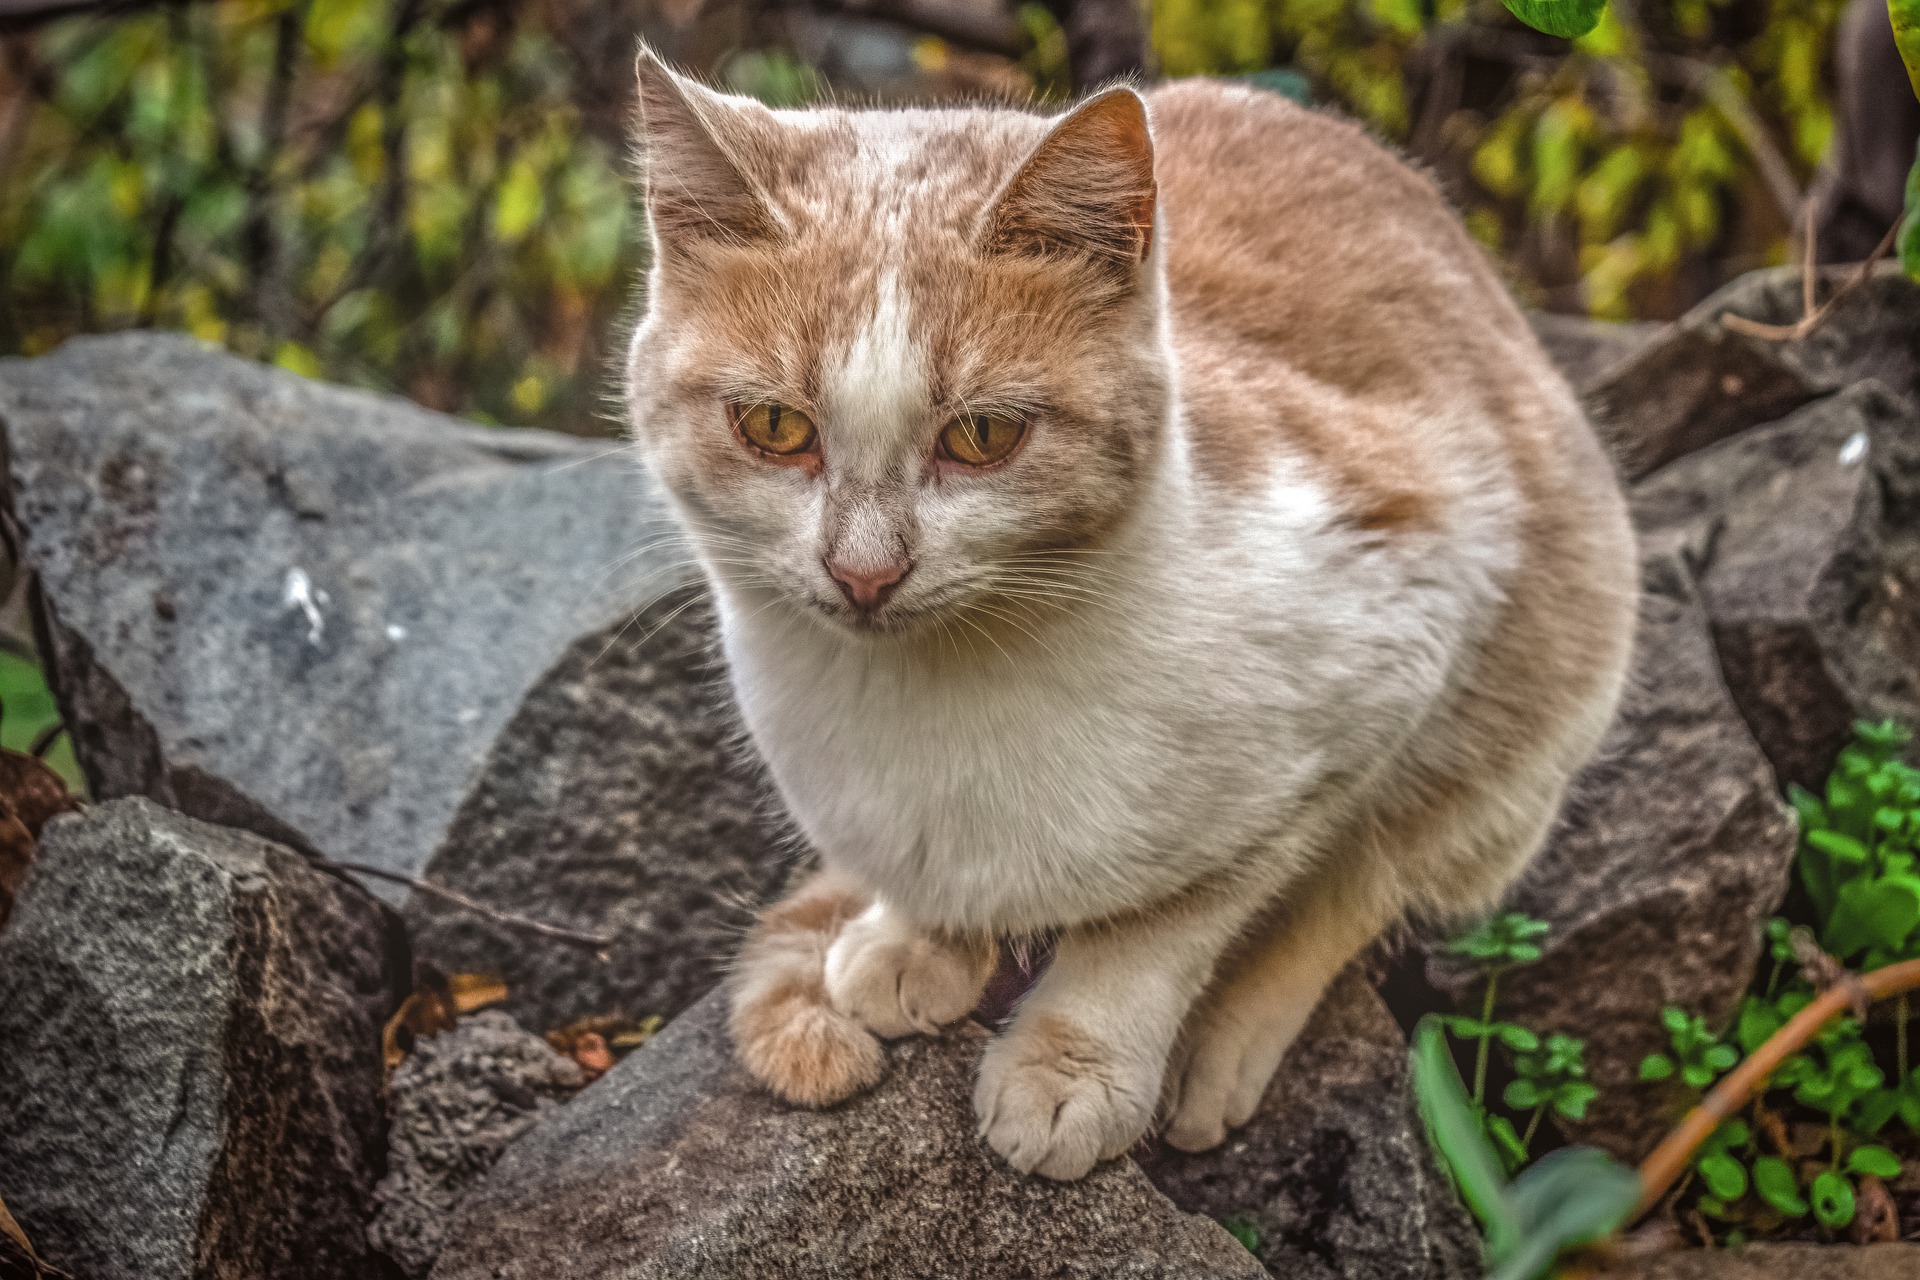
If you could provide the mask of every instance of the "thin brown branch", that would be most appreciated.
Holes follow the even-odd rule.
[[[1872,1001],[1920,987],[1920,960],[1911,960],[1860,975],[1857,983],[1834,983],[1722,1079],[1642,1163],[1639,1170],[1642,1197],[1632,1216],[1637,1219],[1655,1207],[1678,1176],[1686,1169],[1698,1148],[1724,1121],[1741,1111],[1781,1065],[1807,1044],[1833,1019],[1849,1009],[1862,991]]]
[[[1877,247],[1856,269],[1854,273],[1821,305],[1812,308],[1817,272],[1814,262],[1815,248],[1810,203],[1803,281],[1803,317],[1792,325],[1771,325],[1733,314],[1723,314],[1719,319],[1722,326],[1744,335],[1775,341],[1796,341],[1806,337],[1831,314],[1836,305],[1870,277],[1874,265],[1891,250],[1901,225],[1898,220],[1890,227]]]
[[[506,927],[522,930],[558,940],[595,949],[603,961],[607,958],[604,950],[614,941],[606,935],[577,931],[539,921],[526,916],[492,907],[457,891],[421,878],[366,864],[319,858],[321,865],[352,873],[405,885],[417,891],[440,899]]]

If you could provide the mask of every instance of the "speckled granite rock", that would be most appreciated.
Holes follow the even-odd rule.
[[[419,1041],[388,1083],[390,1126],[388,1170],[373,1192],[379,1210],[367,1233],[373,1245],[397,1261],[408,1276],[424,1276],[444,1246],[451,1212],[505,1150],[538,1119],[585,1084],[579,1067],[497,1010],[484,1010],[461,1020],[455,1028]]]
[[[533,682],[573,643],[675,582],[645,557],[606,584],[602,576],[653,532],[660,512],[629,460],[605,455],[606,445],[539,432],[480,429],[393,399],[321,384],[222,353],[179,335],[135,333],[74,340],[47,358],[0,361],[0,426],[7,438],[11,509],[25,532],[25,558],[40,578],[49,665],[94,796],[143,794],[204,818],[396,871],[417,872],[439,844],[470,779]]]
[[[1284,1061],[1253,1119],[1214,1151],[1188,1155],[1160,1145],[1140,1159],[1147,1176],[1180,1207],[1221,1220],[1241,1216],[1259,1232],[1258,1256],[1274,1275],[1296,1280],[1477,1280],[1483,1273],[1477,1230],[1444,1175],[1434,1164],[1409,1088],[1406,1039],[1357,966],[1337,980]]]
[[[733,1062],[719,995],[706,999],[571,1103],[552,1112],[510,1149],[457,1213],[433,1280],[629,1280],[726,1276],[731,1280],[890,1280],[910,1274],[957,1280],[1060,1277],[1218,1280],[1265,1275],[1258,1263],[1218,1225],[1175,1209],[1128,1160],[1111,1162],[1080,1182],[1065,1184],[1017,1175],[976,1138],[970,1100],[973,1070],[984,1032],[967,1024],[942,1041],[909,1040],[892,1047],[892,1073],[874,1092],[822,1113],[787,1108],[757,1088]]]
[[[475,897],[612,939],[604,952],[507,929],[418,894],[405,912],[419,953],[447,971],[501,972],[510,986],[506,1008],[530,1028],[547,1029],[582,1016],[615,1012],[672,1016],[714,985],[751,920],[750,906],[776,890],[798,848],[772,796],[772,786],[733,717],[706,607],[679,596],[581,637],[529,690],[479,771],[426,873]]]
[[[261,838],[183,818],[143,799],[123,799],[50,822],[12,923],[0,939],[0,1194],[46,1261],[86,1280],[256,1280],[270,1276],[365,1280],[380,1273],[364,1235],[384,1142],[378,1033],[395,999],[384,921],[376,902],[352,885],[312,869],[301,856]]]
[[[417,897],[407,910],[420,954],[446,970],[503,971],[514,987],[512,1011],[538,1030],[586,1012],[674,1013],[711,986],[751,908],[786,875],[788,841],[755,758],[740,745],[721,668],[707,659],[713,625],[650,481],[607,444],[530,431],[479,429],[395,400],[318,384],[165,334],[76,340],[48,358],[0,361],[0,422],[9,448],[10,502],[37,575],[50,672],[95,796],[146,795],[188,813],[341,859],[419,875],[542,921],[612,934],[606,957],[534,934],[501,931]],[[397,902],[406,891],[376,881],[374,888]]]
[[[1645,542],[1677,550],[1697,577],[1727,685],[1781,780],[1820,789],[1855,720],[1889,718],[1920,726],[1920,409],[1876,380],[1807,405],[1778,423],[1760,427],[1679,460],[1635,486],[1632,505]]]

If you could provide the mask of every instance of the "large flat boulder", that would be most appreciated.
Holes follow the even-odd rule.
[[[351,884],[313,869],[300,855],[252,834],[212,827],[134,797],[50,821],[9,929],[0,936],[0,1195],[46,1261],[86,1280],[256,1280],[267,1275],[362,1280],[379,1270],[364,1236],[383,1159],[380,1029],[398,994],[385,920],[377,902]]]
[[[1856,719],[1893,719],[1920,726],[1920,408],[1875,379],[1811,403],[1781,421],[1748,431],[1666,466],[1635,487],[1631,500],[1645,541],[1677,551],[1696,575],[1727,685],[1781,780],[1819,790]]]
[[[1545,846],[1501,905],[1548,922],[1541,961],[1508,972],[1499,987],[1499,1013],[1540,1033],[1561,1032],[1584,1038],[1591,1081],[1600,1089],[1583,1123],[1559,1122],[1564,1132],[1636,1162],[1672,1122],[1664,1093],[1637,1080],[1642,1057],[1666,1047],[1660,1011],[1673,1004],[1723,1026],[1751,980],[1764,924],[1785,895],[1797,829],[1768,765],[1722,680],[1709,625],[1690,571],[1678,554],[1653,554],[1643,563],[1641,608],[1633,664],[1622,706],[1595,759],[1576,776]],[[1480,981],[1448,956],[1435,957],[1428,976],[1463,1008],[1478,1008]]]
[[[396,400],[322,385],[165,334],[77,340],[41,360],[0,360],[0,428],[6,435],[9,503],[38,582],[39,617],[50,674],[95,797],[137,795],[335,859],[437,880],[473,899],[608,941],[587,946],[489,922],[418,895],[408,909],[420,954],[449,970],[504,971],[514,990],[513,1012],[538,1030],[583,1013],[675,1013],[712,984],[752,906],[785,874],[787,835],[756,759],[741,746],[701,587],[656,490],[627,453],[601,441],[474,427]],[[393,902],[406,891],[375,884]]]
[[[1159,1144],[1140,1161],[1148,1176],[1177,1206],[1224,1221],[1236,1218],[1257,1233],[1257,1255],[1273,1274],[1295,1280],[1478,1280],[1484,1273],[1476,1228],[1433,1158],[1411,1097],[1406,1039],[1358,965],[1336,981],[1287,1056],[1253,1118],[1213,1151],[1188,1155]]]
[[[733,1061],[722,995],[704,1000],[570,1103],[547,1114],[508,1151],[456,1214],[433,1277],[437,1280],[628,1280],[727,1276],[734,1280],[891,1280],[904,1274],[987,1280],[1010,1276],[1219,1280],[1266,1275],[1261,1265],[1218,1225],[1174,1208],[1128,1160],[1111,1161],[1080,1182],[1063,1184],[1017,1174],[976,1137],[970,1086],[984,1031],[968,1023],[941,1040],[913,1039],[893,1046],[891,1074],[875,1091],[825,1112],[791,1109],[762,1092]]]

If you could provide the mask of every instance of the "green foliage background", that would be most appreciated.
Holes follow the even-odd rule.
[[[621,8],[584,0],[205,0],[60,20],[0,38],[0,353],[44,353],[72,334],[147,325],[176,328],[303,373],[390,391],[485,421],[607,431],[603,399],[640,258],[640,223],[626,182],[621,71],[638,29]],[[1153,0],[1153,49],[1165,74],[1248,73],[1283,65],[1305,75],[1315,97],[1350,111],[1434,169],[1531,304],[1618,318],[1673,315],[1734,273],[1785,257],[1791,200],[1825,154],[1832,129],[1822,74],[1841,0],[1615,0],[1598,29],[1572,43],[1526,29],[1493,0]],[[707,70],[774,101],[800,102],[820,92],[819,77],[748,24]],[[1059,30],[1035,7],[1022,15],[1034,45],[1022,65],[1044,92],[1061,84]]]

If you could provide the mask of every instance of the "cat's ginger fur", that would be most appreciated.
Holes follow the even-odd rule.
[[[1051,933],[1055,960],[981,1063],[975,1102],[985,1139],[1019,1169],[1070,1179],[1129,1147],[1158,1119],[1176,1146],[1203,1149],[1248,1117],[1326,984],[1367,942],[1402,916],[1453,917],[1493,902],[1542,840],[1568,778],[1599,742],[1624,678],[1636,596],[1632,539],[1613,476],[1568,388],[1433,185],[1351,126],[1261,91],[1202,81],[1103,93],[1062,118],[1005,109],[780,112],[702,89],[642,55],[640,103],[655,251],[647,313],[632,344],[629,404],[637,442],[678,508],[715,593],[730,674],[749,731],[825,870],[763,916],[734,970],[732,1030],[744,1063],[783,1097],[817,1107],[869,1087],[886,1069],[881,1039],[935,1030],[975,1005],[1002,936]],[[1006,462],[972,472],[937,454],[934,441],[957,412],[1016,415],[1026,434]],[[736,431],[727,405],[791,405],[818,424],[815,452],[770,459]],[[833,578],[851,572],[905,574],[878,609],[853,607]]]

